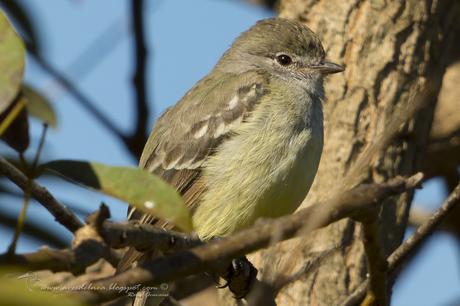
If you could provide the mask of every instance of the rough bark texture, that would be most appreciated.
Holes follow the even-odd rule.
[[[327,102],[324,106],[325,120],[325,145],[318,175],[304,205],[326,198],[337,187],[360,153],[379,135],[384,132],[390,119],[403,109],[414,95],[428,84],[433,87],[427,100],[435,101],[438,93],[452,39],[452,26],[459,14],[459,2],[418,0],[395,1],[373,0],[364,1],[322,0],[281,0],[279,15],[283,17],[297,19],[303,22],[320,36],[330,59],[346,65],[346,73],[332,76],[326,81]],[[366,278],[366,260],[363,251],[361,227],[347,219],[316,233],[313,237],[305,237],[283,243],[253,255],[251,260],[260,270],[259,276],[269,282],[294,273],[312,259],[313,254],[333,248],[341,247],[324,260],[319,268],[306,274],[283,288],[277,297],[277,305],[337,305]],[[434,111],[433,101],[411,121],[407,123],[401,136],[371,164],[367,180],[382,181],[396,175],[407,175],[421,169]],[[382,237],[385,253],[388,254],[400,244],[406,226],[411,193],[387,201],[381,214]]]

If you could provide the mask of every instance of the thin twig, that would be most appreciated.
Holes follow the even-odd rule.
[[[49,62],[41,56],[37,54],[33,54],[33,57],[36,61],[42,68],[59,82],[82,106],[98,120],[106,129],[122,140],[124,136],[121,130],[101,111],[95,106],[96,104],[87,96],[82,92],[62,73]]]
[[[37,224],[33,222],[28,222],[24,224],[23,231],[24,234],[31,236],[45,244],[55,248],[63,248],[68,245],[68,241],[64,238],[57,234],[54,229],[45,228],[41,225]],[[17,218],[4,212],[5,211],[0,211],[0,224],[8,228],[14,229],[17,223]]]
[[[55,272],[67,271],[77,275],[83,273],[87,267],[103,257],[104,245],[95,243],[93,240],[91,243],[84,243],[76,250],[69,249],[55,250],[44,246],[35,252],[22,254],[8,254],[0,255],[0,265],[11,266],[11,265],[18,266],[29,271],[48,270]],[[86,255],[85,260],[81,260],[82,256],[77,256],[76,253],[83,253]]]
[[[423,240],[430,236],[453,209],[457,205],[460,203],[460,182],[457,186],[440,207],[430,218],[425,224],[416,229],[415,233],[409,238],[392,253],[388,259],[389,271],[393,272],[399,266],[409,257],[415,252],[417,251]]]
[[[26,217],[27,211],[29,205],[31,193],[31,187],[30,180],[29,180],[26,185],[24,192],[22,206],[21,210],[18,217],[15,229],[12,240],[8,248],[7,254],[10,255],[14,254],[16,250],[18,240],[23,230]]]
[[[93,38],[91,42],[81,47],[84,47],[71,63],[66,66],[65,71],[69,71],[67,75],[73,79],[77,79],[80,81],[83,79],[103,62],[101,59],[108,58],[110,54],[117,50],[118,45],[127,37],[128,27],[126,16],[123,15],[112,20],[103,31]]]
[[[388,258],[388,273],[393,277],[397,270],[404,262],[410,256],[419,249],[425,239],[430,236],[460,201],[460,183],[457,186],[444,202],[440,208],[434,213],[426,223],[417,228],[416,232],[394,251]],[[359,304],[363,299],[366,294],[367,288],[369,284],[369,280],[366,280],[360,284],[356,290],[340,305],[343,306],[353,306]]]
[[[147,80],[146,76],[147,72],[147,56],[148,52],[145,39],[144,12],[144,0],[132,0],[132,28],[134,36],[134,46],[136,63],[133,78],[133,84],[136,96],[136,126],[134,132],[129,136],[123,139],[125,143],[133,155],[140,156],[147,138],[147,127],[149,112],[149,105],[147,97]]]
[[[109,246],[107,246],[96,230],[106,219],[110,217],[110,213],[106,205],[101,205],[101,209],[87,217],[88,224],[75,231],[71,249],[53,250],[46,247],[36,252],[32,253],[18,255],[10,254],[0,255],[0,264],[9,265],[19,265],[29,270],[42,270],[47,269],[54,272],[65,271],[71,272],[75,275],[84,273],[86,268],[95,263],[101,258],[105,259],[114,266],[118,265],[119,257]]]
[[[20,213],[18,217],[17,223],[13,237],[12,241],[8,249],[8,254],[11,255],[15,253],[17,242],[23,230],[31,195],[31,181],[35,172],[43,147],[46,136],[48,125],[44,122],[42,132],[37,150],[31,167],[29,168],[22,153],[19,154],[22,166],[26,169],[28,180],[23,196],[23,204]]]
[[[55,218],[58,222],[72,232],[74,232],[78,229],[83,226],[83,223],[66,207],[57,201],[46,188],[43,187],[32,180],[30,183],[31,185],[31,195],[47,209]],[[4,175],[24,191],[26,190],[28,183],[28,178],[20,171],[0,155],[0,172]]]
[[[78,216],[86,216],[90,214],[91,212],[90,210],[84,209],[82,204],[74,202],[64,201],[62,199],[58,199],[59,202],[68,207]],[[23,192],[18,191],[13,188],[9,188],[8,186],[4,186],[0,185],[0,193],[5,194],[12,197],[22,199],[23,197]]]
[[[196,237],[162,229],[149,224],[141,224],[134,222],[116,223],[105,220],[111,216],[106,205],[101,205],[100,210],[87,217],[88,224],[76,231],[71,248],[56,250],[45,247],[33,253],[0,255],[0,265],[16,265],[28,270],[50,270],[54,272],[67,271],[71,272],[75,275],[83,273],[87,267],[93,264],[103,257],[116,266],[119,260],[118,256],[110,248],[134,247],[143,250],[153,249],[166,253],[170,253],[204,244]]]
[[[41,155],[46,137],[47,132],[48,128],[48,124],[46,123],[44,123],[42,132],[37,150],[31,167],[31,173],[35,172],[37,166]]]
[[[457,215],[460,211],[457,206],[457,210],[449,215],[447,219],[444,220],[437,230],[446,232],[451,234],[460,239],[460,225],[458,222],[459,219]],[[412,208],[410,212],[409,219],[409,223],[412,227],[417,228],[426,223],[430,219],[432,212],[427,211],[423,209],[417,208]]]

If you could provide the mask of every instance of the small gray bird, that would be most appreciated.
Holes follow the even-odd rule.
[[[325,52],[318,37],[309,28],[298,22],[277,17],[260,21],[239,36],[225,53],[211,72],[196,84],[179,102],[169,109],[158,119],[146,144],[140,162],[140,166],[162,177],[180,192],[192,213],[195,230],[202,240],[226,236],[251,225],[260,217],[275,218],[293,212],[307,195],[317,171],[323,147],[323,122],[322,103],[324,99],[323,76],[343,71],[343,67],[325,60]],[[124,270],[141,256],[137,251],[129,250],[122,261],[120,269]],[[129,219],[139,219],[144,223],[153,223],[159,220],[130,208]],[[162,222],[162,226],[173,227]]]

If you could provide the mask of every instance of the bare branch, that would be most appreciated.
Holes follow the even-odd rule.
[[[53,65],[38,54],[32,54],[37,63],[48,73],[56,79],[79,103],[103,125],[106,129],[122,140],[124,136],[121,130],[101,111],[95,106],[96,104],[87,96],[82,92],[62,73],[57,70]]]
[[[448,197],[442,205],[431,217],[426,223],[418,228],[413,235],[394,251],[388,259],[389,269],[392,272],[399,266],[413,253],[417,251],[420,245],[428,236],[432,234],[441,223],[454,208],[454,207],[460,203],[460,185],[459,183],[452,193]]]
[[[147,97],[147,81],[146,77],[147,71],[147,56],[148,52],[145,40],[143,10],[144,4],[144,0],[132,0],[132,26],[134,37],[134,43],[136,66],[133,78],[133,84],[135,89],[136,99],[136,126],[132,135],[123,138],[124,141],[133,155],[140,156],[147,138],[147,133],[146,135],[149,112],[149,105]]]
[[[30,183],[31,185],[31,195],[39,202],[54,216],[56,220],[70,231],[74,232],[83,226],[83,223],[66,207],[57,201],[45,187],[43,187],[32,180]],[[19,170],[2,157],[0,155],[0,172],[8,178],[20,188],[24,191],[26,190],[28,183],[28,178]]]
[[[102,220],[100,225],[93,221],[95,217],[88,217],[89,224],[79,229],[75,234],[74,243],[74,247],[70,249],[54,250],[47,247],[41,249],[36,252],[9,256],[8,254],[0,255],[0,265],[5,264],[12,264],[19,265],[29,270],[43,270],[47,269],[54,272],[65,271],[69,271],[75,274],[79,274],[83,272],[85,268],[91,265],[101,258],[105,258],[115,265],[118,261],[118,256],[114,259],[110,257],[115,254],[109,254],[108,247],[119,248],[130,247],[134,247],[140,250],[146,250],[153,249],[167,253],[170,253],[204,244],[196,237],[192,237],[188,235],[171,231],[167,231],[149,224],[141,224],[134,222],[118,223]],[[105,207],[100,207],[102,208],[91,216],[99,216],[104,213]]]
[[[183,233],[168,231],[154,226],[150,224],[142,224],[134,222],[117,223],[108,221],[105,221],[98,230],[105,243],[111,247],[116,248],[133,247],[140,251],[152,249],[159,251],[174,252],[174,251],[186,249],[203,244],[197,237],[192,237]]]
[[[460,240],[460,225],[458,221],[460,218],[460,206],[456,206],[452,212],[444,219],[442,223],[437,230],[441,230],[446,232],[452,234]],[[426,223],[430,218],[432,213],[421,209],[411,209],[409,217],[409,224],[417,228]]]
[[[94,240],[87,240],[74,249],[70,249],[54,250],[44,246],[35,252],[22,254],[6,254],[0,255],[0,265],[16,265],[29,271],[48,270],[55,272],[68,271],[75,275],[78,275],[84,273],[87,267],[95,263],[101,258],[107,257],[107,250],[106,246]]]
[[[8,254],[14,254],[16,250],[18,240],[23,230],[26,217],[27,211],[29,205],[31,192],[30,187],[30,181],[34,176],[37,166],[44,144],[48,127],[48,124],[44,123],[42,132],[37,150],[33,161],[31,166],[28,166],[23,154],[21,152],[19,155],[22,164],[27,174],[28,180],[27,184],[26,189],[23,194],[23,203],[21,211],[19,215],[16,228],[13,237],[12,241],[8,249]]]
[[[69,244],[68,242],[54,231],[53,230],[42,228],[44,227],[30,222],[24,223],[23,233],[32,237],[42,242],[57,248],[62,248]],[[9,229],[14,230],[17,222],[17,218],[4,213],[3,211],[0,211],[0,224],[1,224]]]
[[[415,233],[394,251],[388,258],[388,272],[393,277],[397,270],[407,258],[417,251],[427,237],[429,237],[460,201],[460,183],[454,190],[445,201],[442,205],[430,218],[427,222],[418,228]],[[351,306],[359,304],[363,299],[366,293],[367,288],[369,284],[369,280],[365,280],[340,306]]]
[[[114,251],[104,244],[102,238],[97,234],[96,227],[107,218],[111,215],[105,205],[102,205],[100,210],[87,218],[88,224],[78,229],[75,234],[71,249],[57,250],[52,250],[46,247],[36,252],[32,253],[17,255],[9,253],[0,256],[0,264],[11,265],[19,265],[30,270],[50,270],[54,272],[65,271],[70,271],[72,274],[77,275],[84,273],[86,268],[96,263],[99,259],[104,258],[112,264],[116,266],[120,257],[116,255]]]

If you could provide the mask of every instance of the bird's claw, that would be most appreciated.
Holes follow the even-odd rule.
[[[228,287],[230,291],[234,294],[234,298],[240,299],[245,297],[249,291],[252,284],[256,278],[257,274],[257,269],[244,257],[240,257],[242,258],[233,259],[227,270],[227,274],[222,277],[225,279],[226,283],[217,288],[224,288]]]
[[[217,289],[221,289],[225,288],[229,286],[229,281],[226,280],[224,284],[223,283],[222,286],[218,280],[216,286]]]

